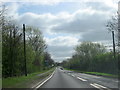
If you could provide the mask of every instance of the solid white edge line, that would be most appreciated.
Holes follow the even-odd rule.
[[[55,72],[55,70],[50,77],[49,77],[45,80],[39,85],[35,88],[39,88],[44,84],[50,79],[52,78]]]
[[[84,78],[76,77],[79,79],[83,81],[87,81],[88,80],[82,79]]]
[[[50,76],[45,80],[41,83],[40,81],[37,85],[36,85],[31,88],[36,88],[36,89],[40,87],[46,82],[50,79],[51,79],[54,74],[56,69],[55,69],[53,73],[50,75],[52,76]],[[39,86],[39,84],[40,84],[40,85]]]

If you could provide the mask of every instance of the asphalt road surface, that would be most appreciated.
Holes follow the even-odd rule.
[[[57,67],[51,79],[49,80],[39,88],[94,88],[102,90],[112,90],[114,87],[114,89],[118,89],[118,79],[109,78],[100,76],[91,75],[79,73],[76,73],[71,71],[65,70],[61,70],[58,66],[58,69]]]

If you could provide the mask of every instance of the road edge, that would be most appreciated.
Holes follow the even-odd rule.
[[[49,80],[52,78],[56,70],[57,69],[55,69],[52,74],[51,74],[47,77],[32,87],[32,88],[36,88],[34,90],[38,89],[39,88],[43,85]]]

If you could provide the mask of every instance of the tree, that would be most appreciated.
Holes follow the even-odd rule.
[[[23,52],[24,50],[23,45],[23,41],[22,36],[23,38],[22,30],[23,32],[22,28],[21,28],[9,18],[7,18],[7,16],[3,14],[0,17],[0,25],[2,32],[2,44],[1,42],[2,50],[2,77],[3,77],[7,78],[5,77],[19,76],[24,74],[24,70],[23,72],[24,66],[24,57]],[[44,69],[44,67],[48,67],[44,65],[45,57],[45,50],[47,47],[47,46],[44,39],[43,38],[41,31],[38,28],[30,26],[26,28],[26,55],[27,69],[28,73],[37,72]],[[52,60],[50,56],[48,54],[49,60],[49,64],[53,63],[52,62]],[[1,14],[2,10],[1,12],[0,10],[0,16]]]
[[[81,44],[76,46],[75,50],[77,55],[84,56],[89,57],[87,58],[92,58],[92,57],[101,53],[105,53],[105,47],[104,46],[97,43],[85,42],[84,42]]]
[[[107,26],[107,30],[111,32],[114,31],[116,35],[116,38],[118,42],[117,43],[118,49],[119,51],[117,52],[120,52],[120,28],[119,30],[120,24],[120,11],[118,11],[117,14],[116,14],[113,16],[111,18],[107,23],[106,28]]]
[[[76,55],[80,58],[81,58],[80,63],[82,63],[81,66],[83,68],[86,70],[91,67],[88,66],[93,63],[93,58],[98,55],[104,53],[106,52],[104,51],[106,51],[104,46],[97,43],[85,42],[84,42],[81,44],[76,46],[75,51],[76,51]]]
[[[98,63],[95,63],[95,57],[101,54],[103,54],[107,51],[106,50],[104,46],[99,44],[100,43],[85,42],[84,42],[80,44],[75,47],[75,54],[72,56],[73,57],[68,60],[66,61],[68,62],[62,62],[65,64],[62,66],[67,67],[71,69],[74,69],[84,71],[93,71],[95,69],[95,65]]]
[[[51,67],[54,63],[53,59],[52,59],[50,54],[47,52],[45,52],[44,55],[44,62],[45,66],[50,67]]]
[[[118,46],[116,50],[118,55],[117,54],[118,58],[117,57],[118,61],[118,64],[120,64],[120,60],[119,62],[120,58],[119,56],[120,52],[120,8],[118,8],[118,12],[111,18],[112,19],[108,21],[106,26],[109,31],[115,31],[115,32],[117,35],[116,34],[117,38],[117,46]],[[118,2],[118,7],[120,7],[120,2]],[[118,67],[120,71],[120,66],[118,66]]]
[[[35,61],[34,59],[33,64],[39,67],[39,66],[43,67],[42,63],[43,65],[42,61],[43,63],[44,57],[44,51],[47,47],[47,45],[46,45],[41,32],[39,29],[34,27],[28,26],[26,29],[26,34],[28,38],[27,41],[27,45],[32,47],[32,48],[35,53]]]

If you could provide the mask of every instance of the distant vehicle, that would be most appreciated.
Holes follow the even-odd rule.
[[[59,68],[62,70],[63,70],[63,68]]]

